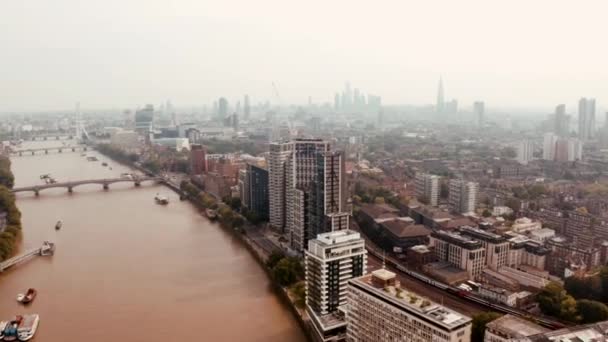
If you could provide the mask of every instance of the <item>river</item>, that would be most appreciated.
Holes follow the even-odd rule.
[[[93,341],[306,341],[303,333],[292,315],[272,291],[266,274],[244,247],[216,224],[203,217],[187,202],[180,202],[178,196],[165,187],[147,182],[138,188],[126,183],[112,184],[107,192],[99,185],[76,186],[72,195],[65,189],[42,190],[38,198],[32,193],[17,194],[17,204],[22,213],[23,237],[20,250],[38,246],[45,240],[56,241],[57,249],[53,257],[38,257],[0,274],[0,319],[5,320],[20,313],[39,313],[42,319],[35,340],[44,342]],[[49,173],[59,182],[63,181],[117,177],[130,170],[92,151],[87,154],[99,156],[99,162],[90,162],[78,152],[51,152],[47,155],[12,157],[12,169],[16,177],[15,187],[42,184],[39,175]],[[37,288],[38,296],[30,306],[24,308],[16,302],[15,296],[29,287]],[[59,146],[61,141],[25,142],[22,148]],[[171,201],[168,206],[156,205],[153,199],[156,193],[167,195]],[[54,229],[55,221],[63,219],[63,227],[59,232]],[[112,169],[100,165],[106,160]]]

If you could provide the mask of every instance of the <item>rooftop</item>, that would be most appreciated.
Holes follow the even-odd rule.
[[[424,318],[447,329],[452,329],[465,324],[470,323],[471,319],[454,311],[429,300],[415,293],[402,288],[396,278],[395,274],[385,269],[380,269],[371,273],[355,279],[351,280],[354,285],[365,288],[366,290],[371,291],[376,295],[410,313]]]
[[[390,233],[399,238],[417,237],[430,235],[431,230],[423,225],[412,224],[412,221],[391,220],[391,221],[382,222],[382,226],[386,228]]]
[[[608,321],[605,321],[597,323],[572,327],[538,334],[516,340],[522,342],[549,342],[553,341],[558,342],[589,342],[606,341],[608,337]]]
[[[434,237],[450,243],[458,245],[469,250],[481,248],[482,246],[480,242],[461,235],[460,234],[447,231],[440,230],[438,231],[433,231],[430,235]]]
[[[508,240],[503,236],[486,231],[478,228],[468,226],[464,226],[460,228],[462,233],[466,235],[470,236],[476,239],[485,241],[493,243],[502,243]]]
[[[507,314],[487,324],[486,329],[506,334],[512,338],[519,338],[548,332],[549,330],[534,323],[512,315]]]
[[[326,245],[336,245],[342,243],[354,241],[361,239],[360,233],[356,232],[352,230],[347,229],[345,230],[341,230],[320,234],[318,235],[316,240],[320,243]]]

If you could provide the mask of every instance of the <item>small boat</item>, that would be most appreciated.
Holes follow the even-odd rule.
[[[98,159],[96,157],[92,156],[88,156],[87,159],[87,161],[98,161]]]
[[[207,209],[206,208],[205,213],[208,219],[215,220],[217,217],[217,212],[215,210],[211,209]]]
[[[10,322],[4,321],[0,321],[0,339],[1,341],[4,337],[4,331],[9,323]]]
[[[9,322],[3,332],[4,338],[3,336],[3,341],[16,341],[18,337],[18,328],[22,321],[22,316],[16,316],[15,319]]]
[[[155,200],[157,204],[166,205],[170,202],[169,201],[167,197],[162,195],[156,194],[155,199]]]
[[[109,165],[105,162],[101,162],[103,163],[101,165],[105,167],[106,166],[107,166]]]
[[[62,226],[62,220],[58,220],[55,226],[55,228],[56,230],[60,230]]]
[[[50,178],[50,174],[42,174],[44,175],[40,175],[40,178],[41,180]]]
[[[27,341],[33,338],[37,330],[39,323],[39,314],[31,314],[29,315],[25,315],[22,320],[18,327],[17,332],[18,337],[19,341]]]
[[[18,294],[17,297],[17,301],[23,304],[28,304],[32,302],[35,298],[37,294],[37,292],[35,289],[31,288],[29,288],[25,294]]]

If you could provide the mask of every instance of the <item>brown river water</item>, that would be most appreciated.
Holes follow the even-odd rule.
[[[38,257],[0,273],[0,320],[7,320],[16,314],[39,313],[41,318],[39,329],[33,341],[51,342],[92,341],[305,341],[304,335],[292,315],[272,291],[266,274],[244,247],[216,224],[203,217],[187,202],[180,202],[178,196],[163,186],[148,182],[137,188],[127,183],[112,184],[107,192],[99,185],[85,185],[74,188],[73,194],[68,194],[67,189],[52,189],[41,191],[39,198],[32,193],[17,194],[17,204],[22,213],[23,235],[21,250],[40,246],[43,240],[55,241],[57,249],[53,257]],[[87,154],[98,156],[99,162],[90,162],[78,152],[68,152],[18,156],[12,157],[12,168],[16,178],[16,187],[43,184],[40,175],[49,173],[59,182],[88,179],[115,178],[130,170],[92,151]],[[30,287],[38,289],[38,296],[31,305],[24,307],[16,302],[15,296]],[[62,142],[25,142],[21,148],[57,146]],[[155,205],[154,197],[157,192],[169,196],[170,204],[166,206]],[[53,227],[59,219],[63,220],[63,228],[57,232]],[[100,164],[106,160],[112,170]]]

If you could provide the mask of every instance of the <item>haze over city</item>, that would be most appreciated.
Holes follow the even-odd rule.
[[[221,96],[236,100],[246,93],[255,101],[275,100],[272,83],[277,84],[283,104],[307,103],[309,95],[315,103],[332,102],[334,92],[349,81],[382,98],[385,105],[401,104],[424,105],[434,103],[438,79],[443,74],[447,96],[470,106],[475,100],[483,100],[491,107],[539,108],[549,113],[557,103],[567,103],[569,111],[574,111],[578,97],[595,97],[601,107],[608,99],[606,92],[608,50],[604,43],[606,3],[602,1],[559,2],[555,1],[381,1],[376,3],[344,1],[226,1],[218,2],[186,0],[164,1],[147,0],[88,2],[76,0],[35,1],[4,1],[0,6],[2,52],[0,59],[0,112],[71,109],[77,100],[86,108],[115,108],[141,106],[169,98],[178,105],[197,106],[210,103]]]

